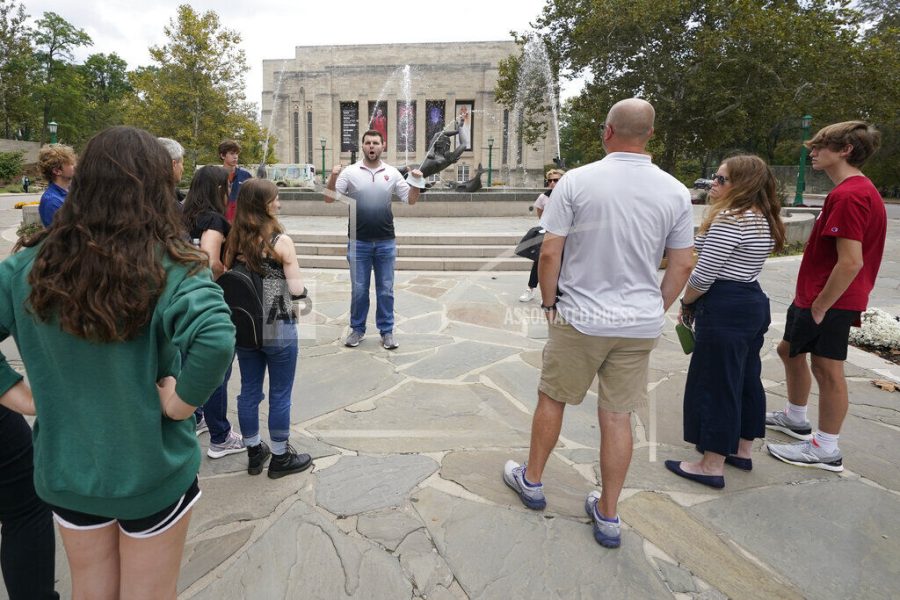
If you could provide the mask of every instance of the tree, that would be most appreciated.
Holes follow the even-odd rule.
[[[34,38],[40,80],[35,87],[34,99],[42,111],[40,139],[44,141],[48,122],[52,119],[60,122],[60,139],[82,137],[74,133],[83,131],[85,124],[85,108],[82,96],[83,90],[83,83],[80,71],[72,62],[74,58],[73,51],[82,46],[90,46],[93,42],[84,30],[77,28],[54,12],[45,12],[42,18],[35,23]]]
[[[133,93],[133,89],[128,78],[127,63],[116,54],[91,54],[79,68],[84,86],[84,99],[87,104],[87,129],[91,134],[106,127],[123,124],[126,104]]]
[[[878,55],[875,44],[865,42],[863,14],[851,8],[849,0],[674,0],[662,3],[651,0],[549,0],[535,26],[548,36],[548,45],[558,53],[560,68],[575,75],[588,73],[589,82],[579,98],[570,104],[569,119],[572,126],[595,126],[614,102],[635,95],[651,101],[658,111],[651,148],[662,168],[675,173],[680,161],[709,164],[734,149],[759,153],[771,160],[786,139],[799,148],[799,116],[812,113],[818,122],[884,114],[897,114],[896,87],[897,70],[880,67],[892,52],[896,65],[896,48]],[[598,130],[572,132],[572,138],[588,156],[593,153]],[[889,0],[870,0],[887,4]]]
[[[29,75],[34,69],[34,54],[30,42],[31,32],[25,24],[28,17],[23,6],[14,1],[0,0],[0,135],[5,138],[29,138],[32,130],[37,126],[33,106],[29,98]]]
[[[134,123],[159,135],[177,139],[186,148],[186,164],[191,165],[220,162],[215,150],[223,138],[236,138],[249,150],[261,140],[262,131],[256,122],[253,107],[245,101],[243,79],[247,69],[244,51],[238,47],[241,40],[239,33],[222,27],[218,16],[213,10],[198,14],[190,5],[180,5],[177,10],[177,15],[164,30],[167,41],[164,45],[149,48],[154,65],[138,69],[130,79],[136,93],[129,108],[129,117]],[[246,155],[243,160],[260,158]]]
[[[0,181],[7,182],[21,174],[24,162],[23,157],[24,153],[20,151],[15,152],[0,152]]]

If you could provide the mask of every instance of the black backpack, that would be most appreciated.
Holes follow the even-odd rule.
[[[263,284],[262,277],[257,273],[253,271],[243,262],[236,261],[231,269],[225,272],[216,280],[223,291],[225,301],[231,310],[231,319],[236,329],[236,347],[259,349],[263,346]]]

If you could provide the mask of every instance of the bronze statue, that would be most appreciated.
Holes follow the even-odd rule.
[[[436,133],[432,138],[428,153],[425,159],[420,166],[414,165],[408,165],[399,169],[400,173],[405,176],[410,169],[417,168],[423,173],[423,177],[429,177],[440,172],[458,161],[460,157],[466,149],[461,143],[454,151],[450,151],[451,139],[459,133],[458,130],[446,130]]]

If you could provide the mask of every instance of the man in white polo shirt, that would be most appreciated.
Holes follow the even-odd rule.
[[[408,184],[397,169],[381,161],[384,144],[382,133],[370,129],[362,135],[363,159],[345,169],[339,164],[333,168],[326,186],[325,202],[330,203],[340,196],[348,196],[349,213],[347,258],[350,268],[352,290],[351,297],[350,332],[344,342],[347,347],[356,347],[364,339],[369,305],[369,293],[371,274],[374,269],[376,288],[376,325],[380,331],[383,348],[391,350],[399,347],[393,335],[394,322],[393,297],[394,267],[397,253],[391,205],[392,196],[396,195],[402,202],[412,205],[417,202],[420,190]],[[418,179],[423,174],[415,168],[410,174]]]
[[[600,458],[602,494],[594,491],[587,498],[585,508],[594,523],[594,537],[602,546],[617,548],[621,542],[617,503],[632,456],[631,412],[646,402],[649,355],[664,327],[664,314],[682,290],[691,271],[693,240],[692,210],[688,188],[654,165],[644,149],[653,132],[654,109],[647,101],[631,98],[614,104],[603,127],[603,141],[607,157],[563,175],[541,220],[546,232],[542,247],[539,271],[542,307],[549,321],[549,340],[544,349],[538,403],[533,418],[529,459],[524,466],[508,460],[503,471],[504,480],[530,509],[546,507],[541,481],[545,465],[558,439],[566,404],[580,404],[596,375],[599,379],[598,412],[601,434]],[[669,265],[660,284],[656,273],[665,249]]]

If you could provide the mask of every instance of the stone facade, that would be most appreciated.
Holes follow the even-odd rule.
[[[494,102],[499,61],[521,51],[513,41],[337,46],[297,46],[294,58],[263,61],[262,121],[276,139],[275,151],[278,162],[315,164],[316,168],[330,170],[337,161],[348,164],[361,135],[376,118],[386,131],[386,162],[396,165],[419,163],[425,158],[438,115],[447,123],[459,115],[464,105],[472,113],[468,124],[471,150],[463,153],[459,161],[439,175],[445,181],[457,181],[473,176],[479,162],[486,171],[491,163],[493,183],[542,185],[542,170],[556,155],[555,131],[534,145],[520,143],[513,112]],[[380,107],[386,118],[375,116]],[[487,185],[487,174],[481,180]]]

